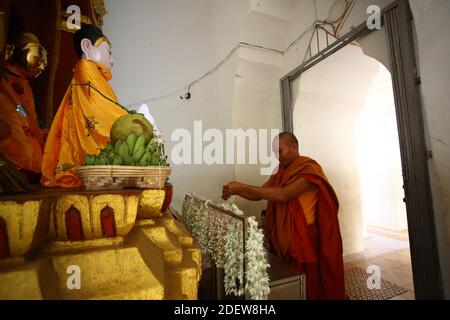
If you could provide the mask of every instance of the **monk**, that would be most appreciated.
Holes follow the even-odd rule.
[[[342,243],[337,215],[339,206],[338,200],[333,189],[319,164],[310,158],[299,155],[298,141],[292,133],[284,132],[274,139],[273,148],[280,162],[278,169],[262,187],[254,186],[236,182],[231,182],[223,187],[223,197],[226,201],[231,195],[237,195],[252,201],[268,200],[268,204],[264,222],[266,238],[271,251],[286,262],[295,264],[299,272],[306,274],[306,281],[307,299],[312,300],[338,300],[345,299],[345,291],[342,252]]]
[[[30,85],[30,80],[36,78],[45,70],[47,63],[47,53],[40,43],[36,35],[28,32],[22,32],[16,36],[8,46],[6,60],[0,84],[0,153],[27,177],[37,177],[36,183],[39,181],[39,173],[41,172],[42,156],[46,131],[40,123],[36,113],[33,92]]]
[[[42,164],[42,174],[41,183],[46,186],[73,187],[82,187],[82,182],[74,170],[83,164],[85,154],[98,154],[101,148],[104,148],[110,139],[110,130],[113,123],[121,116],[128,113],[117,101],[117,97],[108,82],[112,78],[111,69],[113,64],[110,42],[98,27],[91,25],[85,25],[74,34],[74,45],[80,59],[74,69],[74,76],[53,121],[45,147]]]

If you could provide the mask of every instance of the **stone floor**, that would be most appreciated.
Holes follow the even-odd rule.
[[[369,228],[367,233],[368,237],[365,240],[365,251],[349,256],[344,257],[345,268],[354,267],[359,267],[365,270],[369,265],[379,265],[381,272],[381,278],[382,278],[408,290],[409,291],[391,300],[415,300],[409,245],[408,235],[407,231],[401,232],[395,232],[374,228]]]

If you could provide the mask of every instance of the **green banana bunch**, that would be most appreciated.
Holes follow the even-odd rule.
[[[90,155],[86,154],[84,158],[85,164],[88,165],[94,165],[95,163],[95,156]]]
[[[119,155],[115,155],[113,161],[113,163],[111,164],[116,165],[124,165],[124,161],[123,160]]]
[[[154,138],[152,138],[148,143],[146,147],[146,150],[150,151],[152,154],[156,149],[157,151],[158,144],[156,139]]]
[[[137,137],[135,133],[133,131],[127,138],[127,143],[129,152],[133,152],[137,139]]]
[[[106,158],[105,158],[102,156],[98,157],[95,160],[95,165],[107,165],[107,163]]]
[[[138,166],[167,166],[167,156],[164,155],[164,147],[158,144],[158,141],[154,138],[147,143],[146,143],[144,135],[137,137],[135,133],[131,133],[127,138],[126,141],[120,139],[113,145],[109,143],[102,149],[98,155],[85,155],[84,159],[85,165],[115,165]]]
[[[150,162],[152,166],[158,166],[160,161],[160,159],[159,155],[153,154],[152,157],[151,162]]]
[[[119,150],[120,146],[123,142],[120,138],[115,144],[114,149],[115,154],[119,154]]]
[[[130,156],[129,148],[127,143],[122,143],[119,148],[119,152],[118,153],[121,158],[125,161],[125,158]]]
[[[130,154],[127,153],[124,157],[122,157],[124,164],[124,165],[129,166],[133,166],[134,164],[134,162]]]
[[[101,151],[105,151],[107,153],[114,150],[113,145],[112,147],[111,143],[108,143],[104,149]]]
[[[149,160],[150,161],[152,156],[150,152],[147,151],[140,160],[139,162],[139,166],[146,166],[149,164]]]
[[[109,151],[106,157],[108,161],[109,164],[112,164],[114,160],[115,155],[114,151]]]
[[[145,136],[141,135],[143,136],[140,136],[137,140],[133,150],[130,149],[131,152],[135,152],[135,151],[140,149],[141,148],[145,148]]]
[[[144,155],[145,151],[144,147],[140,147],[136,149],[136,147],[132,157],[135,163],[138,163]]]

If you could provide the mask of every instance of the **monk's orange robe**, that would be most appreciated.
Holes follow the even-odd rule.
[[[73,79],[66,93],[54,119],[46,142],[42,164],[42,174],[41,183],[46,186],[75,187],[82,187],[82,182],[75,172],[76,168],[82,165],[86,154],[98,154],[101,148],[104,148],[110,139],[110,130],[115,120],[128,112],[117,104],[117,97],[108,82],[112,77],[111,72],[102,64],[87,60],[80,60],[75,67]]]
[[[306,274],[307,298],[311,300],[323,299],[332,300],[338,300],[345,299],[345,291],[342,242],[339,228],[338,217],[339,204],[335,193],[319,164],[310,158],[304,157],[299,157],[290,165],[286,168],[280,167],[277,172],[269,180],[267,186],[272,187],[284,187],[301,178],[305,179],[317,188],[317,197],[310,197],[316,202],[315,217],[312,224],[308,225],[302,204],[299,198],[292,199],[288,202],[277,202],[269,201],[265,221],[266,235],[271,249],[274,253],[285,261],[294,263],[299,271]]]
[[[29,83],[29,77],[25,71],[18,67],[6,62],[3,76],[0,85],[0,120],[8,124],[11,130],[9,137],[0,141],[0,152],[13,164],[19,169],[22,169],[37,173],[41,172],[42,154],[44,143],[44,133],[39,127],[38,121],[35,109],[35,104],[32,90]]]

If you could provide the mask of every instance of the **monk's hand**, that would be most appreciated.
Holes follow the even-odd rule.
[[[233,181],[224,186],[223,187],[222,195],[222,199],[227,200],[233,195],[235,195],[239,193],[242,189],[242,184],[238,182],[235,182]]]

